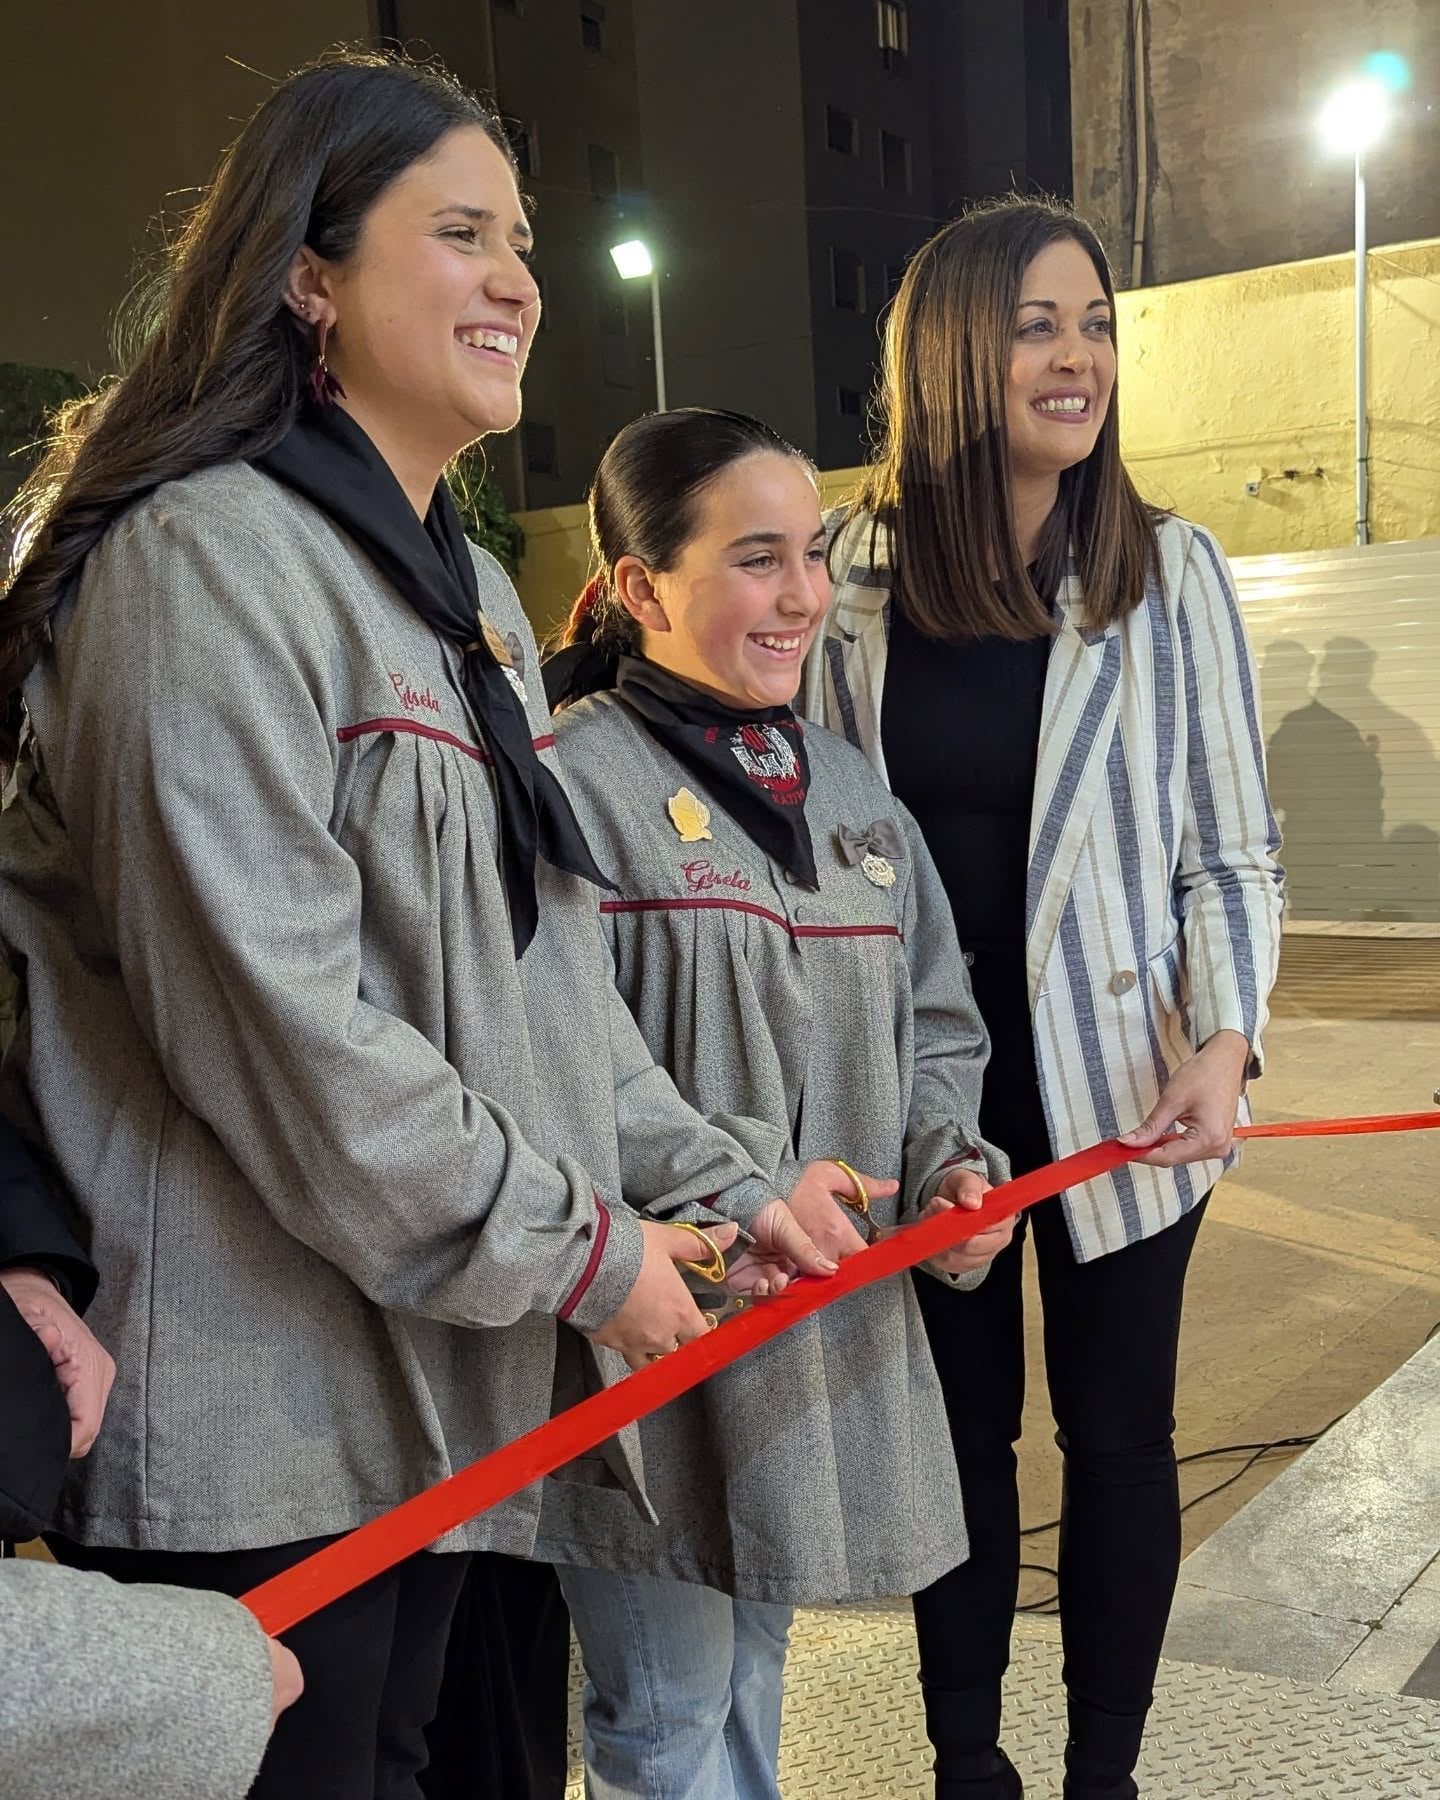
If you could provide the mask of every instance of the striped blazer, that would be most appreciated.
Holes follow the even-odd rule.
[[[1208,533],[1168,516],[1157,526],[1162,580],[1126,618],[1102,631],[1084,625],[1079,579],[1072,568],[1057,601],[1058,622],[1046,678],[1027,877],[1027,966],[1040,1085],[1055,1154],[1064,1155],[1136,1125],[1147,1115],[1169,1074],[1218,1029],[1235,1029],[1253,1045],[1252,1077],[1261,1071],[1261,1036],[1278,961],[1282,907],[1279,837],[1266,789],[1256,675],[1228,565]],[[839,524],[832,565],[840,572],[834,600],[807,667],[803,701],[807,714],[856,744],[885,777],[880,724],[888,642],[889,564],[884,532],[877,533],[872,562],[870,520],[863,515]],[[1077,1258],[1085,1262],[1153,1234],[1174,1222],[1207,1192],[1232,1158],[1166,1169],[1132,1165],[1067,1193],[1064,1201]]]

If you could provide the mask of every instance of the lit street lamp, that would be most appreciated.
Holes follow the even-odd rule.
[[[611,255],[620,276],[625,280],[649,278],[651,289],[653,348],[655,372],[656,410],[666,411],[666,401],[659,274],[648,246],[641,240],[636,239],[612,246]]]
[[[1364,153],[1383,136],[1390,114],[1388,84],[1381,79],[1368,76],[1346,82],[1331,95],[1319,115],[1319,129],[1328,147],[1354,157],[1355,223],[1356,544],[1369,543],[1369,483],[1367,321],[1368,277]]]

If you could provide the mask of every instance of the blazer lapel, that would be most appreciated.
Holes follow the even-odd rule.
[[[888,781],[881,740],[881,707],[888,649],[887,612],[890,594],[888,547],[883,534],[877,534],[874,563],[870,559],[869,519],[861,515],[847,524],[835,549],[836,565],[841,570],[818,652],[833,689],[835,706],[811,713],[862,751],[883,779]]]
[[[1043,976],[1094,809],[1107,786],[1105,768],[1118,721],[1123,644],[1118,627],[1095,632],[1077,623],[1081,596],[1078,578],[1071,571],[1056,603],[1061,625],[1052,647],[1047,670],[1033,809],[1027,889],[1027,965],[1032,999],[1042,990]]]

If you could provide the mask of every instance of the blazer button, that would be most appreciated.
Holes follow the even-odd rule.
[[[963,958],[964,962],[967,967],[973,967],[975,962],[975,952],[966,950],[963,954]]]
[[[1132,990],[1137,984],[1137,976],[1134,971],[1122,970],[1115,974],[1110,985],[1112,993],[1118,996],[1125,994]]]

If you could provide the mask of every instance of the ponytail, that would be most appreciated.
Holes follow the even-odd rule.
[[[592,575],[576,598],[566,622],[553,637],[541,671],[551,711],[557,711],[587,696],[614,688],[620,657],[641,652],[641,630],[612,588],[607,574]]]

